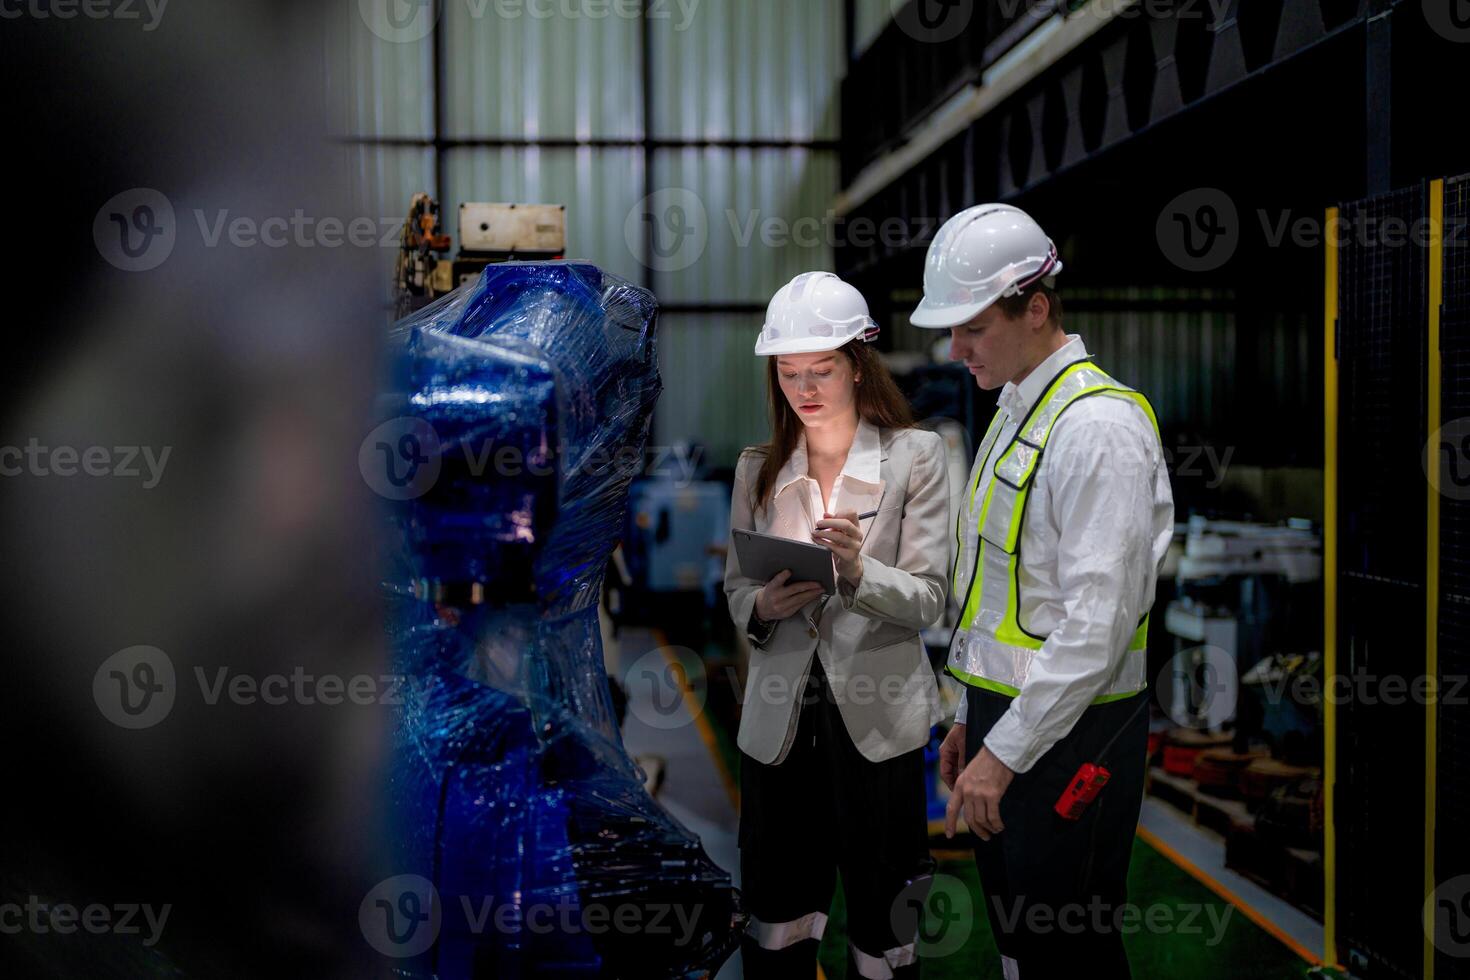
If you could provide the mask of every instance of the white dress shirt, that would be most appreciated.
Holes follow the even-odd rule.
[[[1070,730],[1119,665],[1142,616],[1153,604],[1157,573],[1173,535],[1173,499],[1167,470],[1153,426],[1139,405],[1116,397],[1089,397],[1072,404],[1057,419],[1032,486],[1020,540],[1020,619],[1029,632],[1047,637],[1010,707],[985,736],[984,745],[1014,772],[1024,772]],[[994,454],[997,459],[1047,385],[1064,367],[1088,356],[1080,336],[1068,335],[1067,343],[1037,366],[1020,384],[1006,383],[997,404],[1004,418]],[[977,475],[972,467],[960,508],[972,534],[992,475],[993,458],[979,475],[978,491],[969,495]],[[966,722],[967,693],[961,700],[957,722]]]

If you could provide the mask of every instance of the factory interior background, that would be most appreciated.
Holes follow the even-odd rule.
[[[4,34],[22,218],[6,267],[13,301],[0,436],[5,608],[11,636],[2,716],[10,781],[0,821],[0,965],[13,977],[745,976],[738,948],[687,974],[649,954],[633,972],[502,970],[473,953],[386,949],[362,910],[401,872],[403,712],[429,704],[424,738],[462,774],[468,748],[443,733],[490,702],[423,701],[400,660],[410,584],[387,528],[423,530],[402,508],[417,495],[374,468],[406,435],[383,429],[407,324],[460,313],[476,286],[524,261],[578,260],[652,294],[645,349],[587,404],[642,398],[649,428],[602,461],[625,477],[607,509],[576,517],[617,548],[578,573],[592,659],[574,668],[613,705],[574,700],[588,729],[614,732],[626,753],[586,760],[591,797],[638,799],[619,815],[703,852],[697,875],[723,902],[739,888],[739,727],[750,648],[722,593],[736,458],[770,436],[764,360],[751,353],[773,293],[802,271],[831,270],[861,290],[880,329],[875,344],[921,424],[944,437],[954,503],[997,403],[948,354],[948,334],[912,327],[928,247],[945,219],[987,200],[1024,207],[1057,242],[1065,328],[1156,409],[1177,525],[1151,610],[1147,782],[1128,885],[1145,923],[1124,938],[1135,977],[1470,977],[1470,849],[1459,829],[1470,791],[1470,327],[1470,154],[1455,112],[1470,64],[1470,24],[1455,3],[1384,0],[483,0],[13,6]],[[948,839],[936,756],[948,719],[925,750],[930,847],[944,907],[926,906],[918,953],[924,977],[1002,977],[967,829]],[[850,977],[840,888],[818,954],[819,976]],[[957,611],[923,633],[949,720],[960,686],[941,671]],[[519,585],[510,557],[463,606],[489,610]],[[446,802],[476,793],[446,776],[414,818],[446,825]],[[112,687],[122,677],[163,693],[142,714]],[[485,525],[505,486],[479,472]],[[529,370],[485,383],[503,393],[531,387]],[[562,394],[568,428],[583,402]]]

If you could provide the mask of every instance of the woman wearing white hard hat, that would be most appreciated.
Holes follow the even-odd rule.
[[[730,526],[825,546],[833,555],[836,595],[781,572],[766,582],[744,575],[732,546],[723,584],[737,628],[748,633],[752,647],[740,728],[742,810],[740,828],[742,891],[751,919],[742,953],[747,976],[811,978],[839,869],[848,917],[850,977],[916,977],[915,922],[899,925],[892,911],[924,895],[930,870],[922,753],[940,713],[937,685],[918,631],[939,620],[946,596],[949,554],[947,466],[940,436],[914,427],[908,405],[870,344],[878,330],[859,291],[829,272],[799,274],[772,298],[754,353],[766,357],[772,439],[743,453],[737,466]]]

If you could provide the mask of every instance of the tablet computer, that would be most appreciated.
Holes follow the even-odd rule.
[[[783,570],[790,569],[791,573],[788,583],[803,582],[818,582],[827,594],[835,594],[835,585],[832,552],[823,546],[743,529],[732,529],[734,543],[742,574],[765,583]]]

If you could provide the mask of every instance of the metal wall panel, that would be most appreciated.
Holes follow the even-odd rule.
[[[765,304],[777,289],[802,271],[833,268],[831,237],[835,233],[830,210],[838,179],[836,154],[800,149],[712,149],[660,150],[654,157],[654,187],[660,190],[682,188],[694,192],[693,214],[685,217],[697,236],[700,221],[708,235],[704,247],[678,257],[654,278],[655,290],[664,302],[751,302]],[[678,229],[667,225],[658,231],[666,242]]]
[[[644,137],[641,23],[618,14],[627,5],[577,5],[487,0],[446,0],[437,29],[444,32],[444,138],[467,140],[637,140]],[[655,139],[806,142],[838,138],[838,82],[845,69],[843,0],[658,0],[648,24]],[[686,266],[661,263],[652,285],[664,304],[764,304],[777,288],[802,270],[833,267],[829,210],[838,186],[836,151],[805,148],[710,148],[654,150],[653,190],[685,186],[700,203],[707,242]],[[459,243],[458,210],[463,201],[519,201],[567,205],[568,257],[585,258],[639,283],[645,280],[640,201],[646,192],[643,148],[449,147],[443,151],[444,187],[433,187],[436,151],[426,147],[348,147],[358,212],[382,219],[401,215],[415,190],[438,193],[447,230]],[[730,466],[741,447],[767,438],[762,364],[750,351],[761,317],[731,314],[683,314],[664,317],[660,344],[666,382],[655,420],[657,442],[692,441],[707,445],[712,466]],[[370,31],[355,4],[349,5],[350,24],[328,47],[342,136],[433,137],[434,35],[390,41]],[[393,256],[383,255],[384,282]]]
[[[704,462],[713,467],[733,467],[742,447],[767,441],[770,434],[766,403],[765,359],[756,357],[752,350],[763,319],[758,315],[672,314],[661,316],[659,324],[659,357],[663,386],[654,421],[657,444],[668,447],[681,442],[699,443],[705,447]]]
[[[433,129],[432,100],[433,83],[431,37],[395,39],[386,30],[387,38],[375,34],[368,26],[358,3],[339,3],[340,20],[327,39],[325,55],[329,67],[325,74],[334,135],[430,138]]]
[[[1470,842],[1463,830],[1464,815],[1470,811],[1470,757],[1464,750],[1470,743],[1470,705],[1462,694],[1451,699],[1447,692],[1470,676],[1470,478],[1463,472],[1466,464],[1464,436],[1470,416],[1470,252],[1462,239],[1470,216],[1470,175],[1444,182],[1443,306],[1441,329],[1443,399],[1441,417],[1444,427],[1427,451],[1436,455],[1441,468],[1438,673],[1444,697],[1428,710],[1437,710],[1437,808],[1435,854],[1435,882],[1446,883],[1470,868]],[[1441,932],[1439,939],[1445,947],[1435,959],[1436,980],[1462,980],[1470,975],[1470,960],[1453,954],[1458,951],[1451,937]],[[1449,888],[1440,896],[1453,902],[1457,893]],[[1463,936],[1463,918],[1453,922]]]
[[[626,241],[625,224],[642,196],[642,153],[632,149],[597,149],[586,147],[562,149],[528,148],[456,148],[446,152],[446,186],[443,197],[446,229],[459,247],[458,204],[467,201],[490,201],[563,204],[567,207],[567,257],[589,259],[606,270],[639,282],[643,281],[640,256]]]
[[[1351,677],[1418,677],[1425,670],[1426,536],[1427,508],[1423,469],[1426,344],[1426,250],[1345,234],[1339,255],[1339,584],[1338,630],[1339,670]],[[1345,697],[1337,707],[1337,929],[1338,941],[1355,976],[1413,977],[1422,976],[1423,926],[1424,795],[1419,781],[1425,753],[1425,707],[1409,699],[1387,698],[1375,685],[1366,697]],[[1343,228],[1382,228],[1388,218],[1419,228],[1428,204],[1422,186],[1342,206]],[[1392,842],[1393,853],[1413,858],[1381,860],[1384,842]]]
[[[591,16],[605,8],[596,4],[531,2],[500,0],[452,0],[447,3],[440,29],[445,31],[445,136],[457,137],[574,138],[637,138],[642,130],[640,26],[638,20],[617,14],[630,6],[626,2],[606,3],[607,16]]]
[[[835,0],[684,0],[692,11],[685,17],[679,0],[668,0],[655,6],[668,15],[651,19],[654,135],[660,138],[809,140],[838,138],[838,83],[847,66],[843,52],[843,1]]]
[[[401,221],[406,214],[412,194],[421,191],[432,191],[433,171],[433,150],[427,147],[352,145],[343,147],[341,151],[347,159],[344,171],[351,174],[350,199],[356,213],[377,219],[395,215]]]

